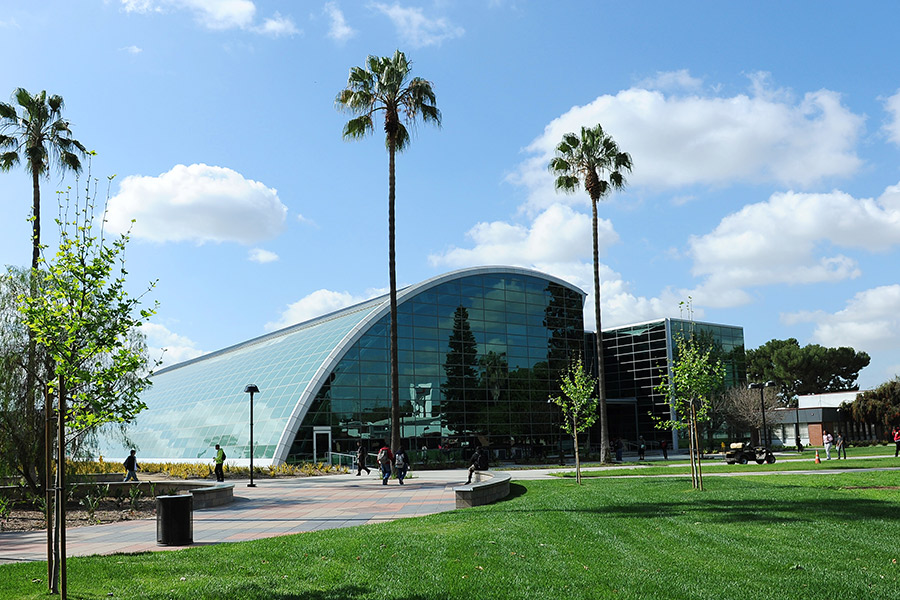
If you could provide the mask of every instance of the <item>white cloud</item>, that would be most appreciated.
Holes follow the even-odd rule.
[[[790,325],[802,322],[812,322],[816,324],[813,335],[814,341],[823,345],[835,347],[848,346],[871,353],[875,351],[899,350],[900,344],[900,283],[868,289],[858,293],[849,301],[844,309],[832,314],[820,311],[790,313],[782,315],[783,322]]]
[[[751,286],[839,281],[860,276],[860,270],[855,260],[837,251],[841,248],[882,252],[900,244],[900,185],[888,187],[879,199],[856,199],[838,190],[827,194],[810,194],[790,192],[773,194],[768,201],[747,206],[738,212],[725,217],[710,234],[692,237],[689,242],[694,275],[706,278],[699,288],[691,292],[696,302],[710,306],[734,306],[750,300],[743,288]]]
[[[279,257],[276,253],[258,248],[254,248],[249,251],[248,256],[248,260],[262,264],[278,261]]]
[[[563,134],[600,123],[633,158],[634,172],[628,177],[630,185],[658,188],[679,188],[691,185],[726,185],[734,183],[767,181],[793,185],[808,186],[827,178],[850,176],[863,164],[854,149],[865,119],[843,106],[836,91],[822,90],[808,93],[798,102],[792,102],[782,90],[773,89],[764,74],[751,77],[751,93],[729,97],[697,94],[683,95],[638,87],[599,97],[585,106],[576,106],[547,125],[543,133],[525,149],[533,156],[524,161],[509,180],[529,188],[529,209],[534,210],[558,201],[547,166]],[[690,76],[683,70],[669,76],[672,81],[691,82]],[[587,203],[586,193],[572,196],[576,203]],[[659,74],[657,80],[666,81],[666,74]]]
[[[339,42],[343,42],[355,36],[357,32],[347,24],[346,20],[343,13],[336,2],[328,2],[324,5],[323,12],[330,18],[331,24],[327,37]]]
[[[683,69],[678,71],[666,72],[657,72],[655,76],[641,81],[637,86],[645,89],[668,90],[699,90],[702,86],[702,80],[692,77],[687,69]]]
[[[195,342],[184,336],[176,334],[163,325],[154,323],[146,323],[140,327],[141,332],[145,335],[149,354],[151,360],[162,359],[161,367],[179,363],[203,355],[205,352],[197,348]]]
[[[290,36],[296,35],[302,32],[296,26],[291,18],[282,16],[277,11],[272,17],[265,19],[262,25],[252,28],[255,32],[273,37]]]
[[[127,46],[119,49],[122,51],[131,54],[139,54],[143,51],[140,47],[133,45],[129,46]]]
[[[563,263],[575,261],[591,255],[591,217],[560,204],[549,207],[535,218],[529,227],[502,221],[477,223],[466,235],[475,243],[471,249],[452,248],[442,254],[430,255],[429,260],[433,266],[444,265],[457,268],[483,264],[501,264],[529,266],[541,263]],[[609,220],[598,219],[599,242],[601,255],[619,239]]]
[[[897,93],[889,97],[884,100],[884,107],[890,118],[889,122],[885,124],[884,129],[887,134],[890,141],[896,145],[900,145],[900,90]]]
[[[156,177],[144,176],[128,176],[121,182],[118,194],[109,200],[107,218],[110,229],[116,232],[127,232],[133,218],[132,236],[158,242],[181,241],[193,241],[197,243],[234,241],[245,244],[251,244],[277,236],[283,230],[287,209],[277,197],[277,191],[227,168],[200,164],[189,165],[177,165],[167,172]]]
[[[172,11],[187,11],[192,13],[197,23],[210,30],[222,30],[239,29],[272,36],[291,35],[299,32],[291,19],[276,12],[272,17],[265,19],[261,25],[255,25],[257,6],[252,0],[121,0],[123,8],[126,12],[133,12],[142,14]]]
[[[393,22],[403,42],[415,48],[420,48],[435,45],[439,45],[448,40],[460,37],[464,34],[464,29],[453,24],[444,18],[430,18],[425,16],[424,12],[421,8],[407,7],[402,7],[398,4],[388,5],[374,2],[371,6],[385,15]]]
[[[318,317],[364,301],[383,294],[384,290],[370,290],[366,296],[356,296],[346,292],[337,292],[324,289],[320,289],[289,305],[276,322],[265,323],[265,331],[272,331],[280,329]]]

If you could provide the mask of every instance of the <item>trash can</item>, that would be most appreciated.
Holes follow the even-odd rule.
[[[191,545],[193,541],[192,520],[192,494],[179,495],[157,496],[157,545],[166,546],[176,546]]]

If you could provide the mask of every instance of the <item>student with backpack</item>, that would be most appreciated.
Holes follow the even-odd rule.
[[[382,474],[382,481],[383,485],[387,485],[391,474],[391,465],[394,460],[394,456],[386,442],[379,450],[377,456],[377,461]]]
[[[397,470],[397,476],[399,484],[403,485],[409,466],[409,459],[403,447],[401,447],[395,455],[395,461],[394,465]]]
[[[368,449],[364,444],[362,440],[358,441],[358,446],[356,454],[357,468],[357,476],[360,476],[363,469],[366,469],[367,475],[370,473],[370,469],[365,465],[368,455]]]
[[[217,482],[224,482],[224,478],[223,465],[226,459],[226,455],[224,451],[218,443],[215,446],[216,451],[216,455],[214,459],[215,463],[215,467],[214,469]]]

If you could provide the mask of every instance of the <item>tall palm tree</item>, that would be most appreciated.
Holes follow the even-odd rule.
[[[411,64],[402,52],[397,50],[392,57],[368,56],[365,67],[351,67],[347,85],[336,97],[336,106],[356,116],[346,123],[343,132],[344,139],[360,139],[373,132],[376,113],[383,112],[385,142],[389,155],[389,201],[388,214],[389,236],[390,322],[391,417],[391,447],[396,451],[400,445],[400,420],[397,336],[397,298],[395,252],[395,153],[405,149],[410,144],[410,135],[406,125],[414,125],[419,116],[424,121],[440,126],[441,120],[431,82],[418,77],[410,78]]]
[[[37,269],[40,247],[40,177],[48,174],[51,162],[55,163],[61,171],[69,170],[79,173],[81,169],[81,159],[87,151],[79,141],[73,138],[69,122],[61,117],[64,106],[63,98],[58,95],[48,96],[46,90],[33,95],[23,88],[17,88],[11,97],[21,110],[21,114],[14,104],[0,103],[0,169],[7,172],[24,158],[27,169],[32,176],[33,202],[32,269]]]
[[[555,179],[555,189],[568,193],[576,192],[581,182],[591,199],[592,211],[594,302],[596,326],[596,344],[598,393],[601,430],[601,462],[610,462],[609,436],[602,340],[599,266],[597,205],[599,200],[613,191],[623,189],[626,182],[623,173],[632,171],[632,161],[629,154],[621,151],[611,136],[599,124],[592,128],[582,127],[580,137],[573,133],[566,133],[556,148],[556,156],[550,161],[549,168]]]

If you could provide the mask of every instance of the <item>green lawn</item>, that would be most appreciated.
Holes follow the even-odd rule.
[[[866,469],[900,467],[900,460],[892,456],[876,458],[854,458],[826,461],[816,464],[813,456],[803,460],[784,460],[780,457],[776,463],[759,465],[754,462],[744,465],[728,465],[722,460],[704,460],[702,464],[703,473],[743,473],[846,469]],[[582,468],[582,477],[617,477],[690,474],[690,466],[688,462],[680,461],[669,463],[641,463],[642,466],[628,469],[590,466]],[[575,472],[571,466],[555,474],[565,478],[575,478]]]
[[[384,524],[168,552],[70,559],[69,588],[71,598],[101,598],[330,599],[359,598],[411,600],[518,598],[559,600],[573,598],[763,600],[842,598],[895,599],[900,595],[900,492],[897,472],[838,473],[839,475],[709,478],[706,493],[693,492],[687,479],[591,479],[579,487],[569,480],[541,481],[514,484],[512,497],[494,505]],[[44,563],[0,566],[0,598],[44,598]]]

